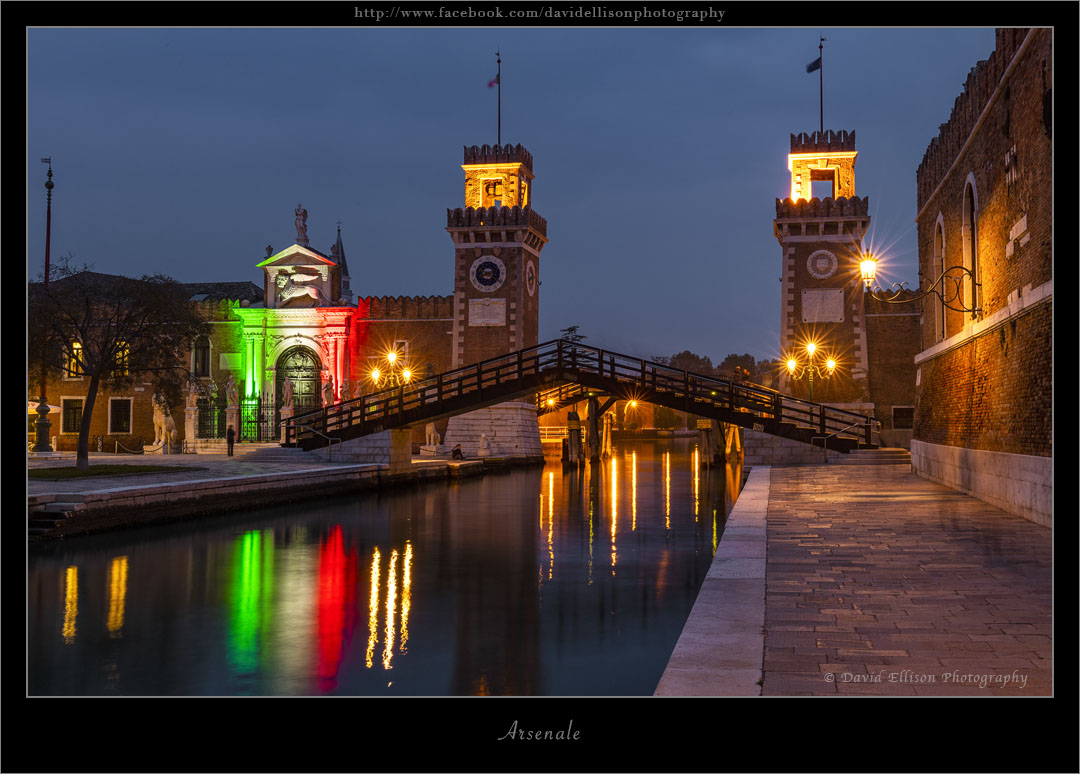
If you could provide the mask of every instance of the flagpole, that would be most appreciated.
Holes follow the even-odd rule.
[[[498,122],[497,145],[501,145],[501,60],[500,53],[497,49],[497,63],[498,67],[496,83],[498,91],[497,109],[498,117]]]
[[[819,109],[820,133],[823,137],[823,50],[823,41],[826,39],[822,36],[819,41],[819,58],[820,62],[819,69]]]

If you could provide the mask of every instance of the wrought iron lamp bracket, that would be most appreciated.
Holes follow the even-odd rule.
[[[971,313],[973,317],[983,310],[978,307],[970,306],[964,301],[963,284],[965,279],[970,279],[974,288],[981,288],[981,283],[976,282],[972,271],[962,266],[952,266],[944,271],[936,280],[927,287],[916,291],[909,289],[906,282],[894,283],[889,290],[884,290],[878,286],[868,288],[871,296],[880,302],[892,304],[914,303],[932,294],[938,297],[946,308],[956,311]],[[909,297],[899,298],[906,290],[915,294]],[[892,292],[891,297],[884,294]]]

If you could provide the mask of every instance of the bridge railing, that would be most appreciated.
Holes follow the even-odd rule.
[[[314,436],[314,430],[332,434],[361,423],[378,425],[407,412],[418,417],[426,406],[436,406],[447,400],[474,395],[482,402],[484,390],[512,384],[531,376],[556,385],[596,377],[597,389],[631,398],[662,394],[682,403],[682,408],[691,414],[704,405],[754,415],[768,421],[810,427],[822,433],[839,433],[857,437],[870,444],[872,420],[859,414],[797,399],[763,387],[686,371],[667,365],[616,353],[561,338],[393,388],[386,389],[293,417],[286,430],[286,443]],[[848,429],[854,422],[859,425],[858,433]]]

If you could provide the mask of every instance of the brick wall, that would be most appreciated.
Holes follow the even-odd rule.
[[[876,303],[872,298],[866,298],[866,331],[867,335],[870,397],[883,430],[893,429],[892,410],[894,406],[915,406],[915,380],[916,368],[914,360],[920,349],[921,336],[920,313],[908,307]]]
[[[1052,301],[1000,318],[1017,297],[1052,281],[1052,143],[1044,107],[1051,84],[1051,30],[998,30],[996,51],[974,69],[938,137],[931,143],[917,174],[920,272],[923,277],[936,278],[935,236],[939,221],[944,229],[944,266],[964,264],[964,188],[973,180],[977,205],[974,237],[981,321],[996,315],[1002,324],[971,337],[972,317],[965,312],[947,311],[945,338],[955,337],[956,344],[920,362],[916,404],[915,438],[928,443],[1040,456],[1051,455],[1052,349]],[[924,351],[939,341],[932,307],[925,301],[921,340]]]

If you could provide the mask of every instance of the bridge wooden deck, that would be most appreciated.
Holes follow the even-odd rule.
[[[297,415],[286,422],[285,445],[310,449],[327,444],[329,438],[342,441],[388,430],[426,423],[524,397],[539,398],[539,411],[547,409],[547,396],[557,396],[556,406],[587,399],[590,395],[605,395],[615,399],[644,401],[702,417],[819,446],[827,435],[829,448],[844,452],[859,448],[877,448],[872,439],[875,421],[862,415],[799,399],[762,387],[695,373],[567,340],[559,339],[303,414]]]

